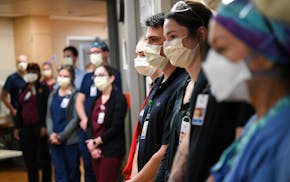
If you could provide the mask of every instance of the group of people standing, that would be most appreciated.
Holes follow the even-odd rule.
[[[29,181],[33,182],[42,181],[52,181],[52,163],[54,168],[54,179],[59,182],[80,181],[80,157],[82,156],[85,172],[85,181],[116,181],[125,152],[125,141],[124,122],[127,110],[127,105],[125,97],[122,93],[121,87],[120,72],[108,65],[109,48],[104,41],[97,41],[92,43],[90,58],[93,69],[91,72],[87,73],[77,68],[76,63],[78,55],[76,47],[70,46],[63,49],[63,64],[57,68],[57,77],[53,77],[53,68],[50,62],[43,63],[42,68],[36,63],[29,62],[26,56],[22,55],[18,57],[17,64],[17,72],[8,77],[2,91],[2,99],[10,110],[15,124],[14,137],[20,141],[20,146],[23,153],[24,162],[27,169]],[[40,181],[38,171],[40,168],[42,171],[42,178]]]

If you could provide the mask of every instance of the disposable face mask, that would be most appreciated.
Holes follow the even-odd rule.
[[[160,55],[161,51],[161,46],[159,45],[153,45],[147,44],[144,49],[144,53],[147,60],[149,64],[156,68],[158,68],[162,70],[164,69],[168,62],[168,60],[167,58]]]
[[[170,41],[165,41],[164,44],[164,52],[166,56],[170,61],[172,65],[179,67],[184,68],[188,67],[192,62],[194,58],[196,53],[196,49],[198,48],[198,44],[194,49],[191,49],[184,47],[182,42],[183,38],[176,38]]]
[[[91,54],[90,57],[90,62],[96,66],[100,66],[101,65],[103,61],[102,58],[102,54]]]
[[[22,62],[18,63],[17,67],[19,71],[25,71],[27,67],[28,63],[26,62]]]
[[[218,101],[222,101],[226,100],[231,101],[249,101],[249,93],[248,88],[246,82],[247,80],[251,79],[252,75],[247,66],[246,59],[234,63],[229,60],[225,57],[219,54],[213,50],[210,50],[207,57],[205,62],[202,67],[211,85],[212,92],[215,96]]]
[[[24,76],[24,80],[29,83],[33,83],[33,82],[37,81],[38,77],[39,76],[35,73],[28,73]]]
[[[156,68],[150,65],[149,64],[146,59],[146,57],[136,57],[134,60],[134,66],[137,72],[142,75],[147,76],[152,76],[156,70]]]
[[[43,74],[44,77],[49,78],[52,76],[52,70],[43,70],[42,74]]]
[[[105,90],[110,84],[110,83],[107,76],[98,76],[94,78],[94,83],[97,88],[101,91]]]
[[[71,65],[73,65],[73,61],[71,57],[64,57],[63,60],[63,65],[73,66]]]
[[[71,83],[71,81],[69,77],[62,77],[58,76],[57,78],[57,82],[59,86],[63,88],[68,87]]]

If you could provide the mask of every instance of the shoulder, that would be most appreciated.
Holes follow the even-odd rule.
[[[19,78],[20,77],[16,72],[8,76],[6,82],[10,82],[15,80]]]

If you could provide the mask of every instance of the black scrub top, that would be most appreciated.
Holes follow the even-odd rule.
[[[142,119],[138,122],[140,122],[141,129],[138,141],[139,141],[138,162],[138,171],[140,171],[144,166],[156,152],[160,149],[161,145],[167,145],[168,143],[169,128],[168,119],[165,119],[170,115],[173,106],[168,104],[170,98],[174,93],[180,85],[182,85],[187,76],[187,72],[183,69],[177,67],[167,80],[163,82],[164,77],[163,76],[158,79],[152,89],[150,96],[146,105],[144,109],[144,113]],[[142,137],[142,132],[146,118],[148,116],[148,124],[147,129],[144,135]],[[150,114],[150,117],[147,115]]]

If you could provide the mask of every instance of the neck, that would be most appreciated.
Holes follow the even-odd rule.
[[[251,102],[255,109],[258,117],[259,118],[263,116],[281,99],[286,96],[290,94],[290,90],[289,83],[288,84],[281,80],[281,79],[265,77],[266,78],[259,78],[259,84],[253,80],[254,81],[249,81],[249,86],[250,96]]]
[[[72,88],[72,86],[69,86],[67,87],[60,87],[59,91],[61,92],[59,93],[66,94],[68,93],[71,92]]]
[[[158,70],[157,70],[153,73],[154,74],[150,76],[152,77],[150,77],[153,83],[158,77],[160,77],[162,75],[162,74],[163,73]]]
[[[20,76],[24,76],[26,72],[18,71],[18,73]]]
[[[109,85],[106,89],[102,91],[102,95],[105,96],[109,96],[111,93],[112,89],[112,85]]]
[[[186,70],[188,73],[190,77],[192,82],[194,83],[196,81],[201,69],[201,61],[200,56],[197,56],[186,69]]]
[[[168,62],[163,71],[164,75],[164,80],[167,80],[174,71],[174,70],[177,68],[172,65],[172,64]]]

